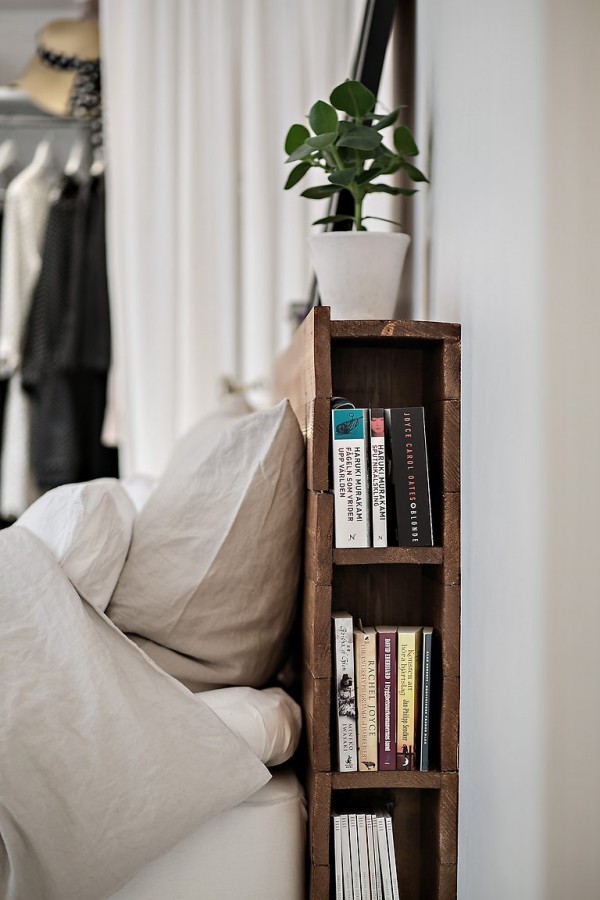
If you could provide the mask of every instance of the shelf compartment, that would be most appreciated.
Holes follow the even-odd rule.
[[[442,547],[394,547],[383,548],[335,548],[333,552],[333,564],[339,566],[398,564],[408,565],[413,564],[421,565],[425,564],[442,565],[444,560],[444,552]]]
[[[456,834],[457,812],[457,776],[453,772],[445,775],[437,775],[438,785],[432,784],[431,789],[370,786],[364,790],[349,790],[332,786],[331,810],[337,812],[369,811],[382,806],[391,806],[398,878],[401,897],[405,900],[447,900],[456,896],[456,875],[457,853]],[[436,773],[425,773],[434,777]]]

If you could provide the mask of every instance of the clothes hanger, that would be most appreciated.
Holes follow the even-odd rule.
[[[0,144],[0,176],[2,176],[17,165],[18,157],[17,148],[14,139],[7,139]]]
[[[57,165],[52,141],[50,137],[46,135],[38,144],[35,151],[34,156],[29,168],[33,172],[40,174],[46,171],[53,173],[57,171]]]
[[[71,148],[64,170],[65,175],[81,181],[85,179],[89,170],[89,149],[88,142],[84,136],[79,135],[75,140]]]

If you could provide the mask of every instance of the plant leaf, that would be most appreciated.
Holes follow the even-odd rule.
[[[292,154],[299,146],[303,144],[310,135],[309,130],[303,125],[299,124],[295,124],[290,127],[285,140],[285,150],[288,155]]]
[[[394,130],[393,140],[399,155],[404,156],[414,156],[418,155],[419,151],[412,134],[410,130],[407,126],[401,126]]]
[[[335,108],[342,111],[355,118],[364,118],[368,113],[372,111],[375,105],[376,99],[374,94],[360,82],[348,80],[334,88],[330,96],[330,101]]]
[[[321,186],[313,187],[309,188],[302,192],[301,196],[310,199],[320,199],[327,198],[338,192],[342,188],[331,185],[323,185]]]
[[[395,123],[399,114],[400,110],[399,108],[386,115],[381,117],[373,127],[379,130],[383,129],[390,126]]]
[[[304,176],[311,167],[310,163],[302,162],[295,166],[290,174],[284,186],[284,190],[287,190],[295,186]]]
[[[404,189],[390,186],[391,185],[379,184],[367,184],[364,188],[365,193],[385,193],[395,195],[401,194]]]
[[[357,125],[346,132],[338,141],[338,146],[343,147],[347,147],[365,151],[372,151],[382,143],[383,137],[376,129],[368,126]]]
[[[332,145],[337,137],[337,132],[326,132],[328,133],[323,133],[316,136],[307,138],[306,143],[310,148],[321,150]]]
[[[428,178],[418,169],[414,166],[406,162],[402,162],[402,167],[407,174],[410,179],[415,182],[428,182]]]
[[[294,162],[308,158],[314,151],[314,148],[310,146],[306,143],[303,143],[296,148],[288,157],[286,160],[286,163]]]
[[[309,122],[315,134],[319,135],[330,132],[338,133],[338,117],[336,111],[331,105],[321,101],[317,101],[312,107],[309,113]]]
[[[355,178],[358,171],[354,168],[347,168],[335,171],[329,175],[329,181],[333,184],[344,186],[348,186]]]
[[[326,216],[320,219],[316,220],[312,223],[314,225],[327,224],[339,222],[344,221],[354,221],[353,217],[349,215],[344,215],[338,214],[334,215]]]

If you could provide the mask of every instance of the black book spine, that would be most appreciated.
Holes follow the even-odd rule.
[[[424,407],[392,408],[386,411],[386,421],[391,448],[392,468],[391,475],[394,487],[396,535],[398,546],[433,546],[433,535],[424,412]]]

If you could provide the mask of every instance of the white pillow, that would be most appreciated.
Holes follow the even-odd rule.
[[[103,615],[82,601],[44,545],[26,529],[13,527],[0,532],[0,556],[3,565],[0,580],[0,714],[2,737],[0,744],[0,895],[7,900],[103,900],[142,867],[196,829],[202,821],[242,802],[269,780],[269,773],[247,746],[203,703],[157,667]]]
[[[34,502],[20,517],[15,524],[32,532],[46,545],[80,595],[100,612],[105,610],[116,585],[128,552],[131,540],[135,508],[121,484],[115,479],[106,478],[83,483],[64,485],[51,490]]]
[[[158,485],[135,520],[131,548],[107,612],[120,629],[134,636],[144,650],[176,677],[185,669],[185,683],[195,691],[229,685],[262,686],[276,673],[295,611],[300,567],[305,494],[305,448],[299,425],[287,400],[276,406],[250,415],[210,417],[199,424],[178,445]]]
[[[244,739],[256,755],[267,766],[281,765],[291,757],[297,748],[300,736],[302,723],[300,706],[281,688],[271,688],[260,690],[247,687],[230,687],[203,692],[195,695],[204,702],[237,734]]]

